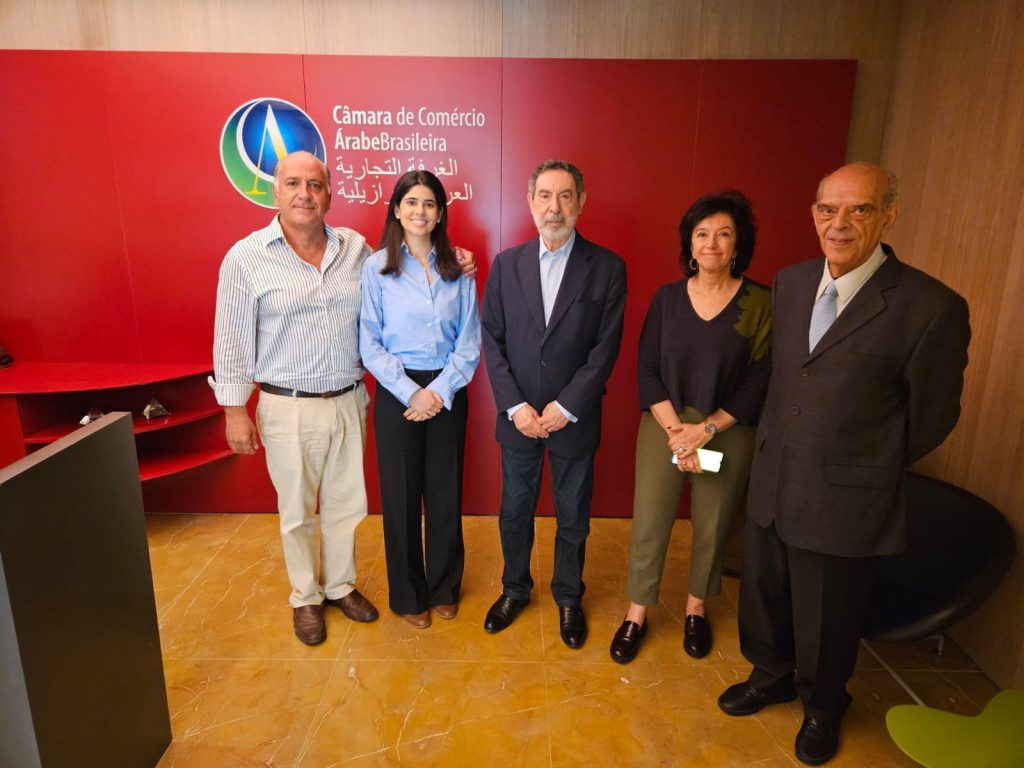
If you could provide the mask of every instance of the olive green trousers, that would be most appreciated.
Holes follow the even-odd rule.
[[[749,476],[756,429],[737,424],[719,434],[703,447],[724,453],[720,472],[699,474],[680,472],[673,461],[666,434],[650,413],[644,411],[638,431],[636,449],[636,483],[627,589],[630,600],[638,604],[649,606],[657,603],[671,533],[685,482],[691,482],[691,522],[693,531],[688,593],[699,599],[712,597],[720,593],[723,552],[733,513],[743,496]],[[706,415],[688,406],[678,415],[683,423],[700,423]]]

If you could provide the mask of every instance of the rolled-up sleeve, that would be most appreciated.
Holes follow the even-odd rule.
[[[218,403],[223,406],[241,406],[246,404],[254,387],[254,377],[258,303],[250,277],[233,251],[229,251],[221,266],[217,291],[213,352],[214,364],[214,378],[211,382]]]

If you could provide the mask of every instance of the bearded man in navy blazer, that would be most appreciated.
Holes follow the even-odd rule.
[[[773,285],[772,375],[758,432],[750,484],[739,605],[741,650],[754,667],[748,680],[729,687],[719,699],[719,707],[729,715],[750,715],[773,703],[802,699],[805,718],[795,741],[795,756],[808,765],[821,765],[838,750],[840,721],[851,700],[844,686],[854,669],[871,587],[871,558],[901,551],[905,547],[904,468],[936,448],[950,433],[958,419],[970,331],[966,301],[942,283],[899,261],[891,248],[880,241],[898,216],[896,177],[876,166],[855,162],[822,179],[812,213],[825,258],[807,261],[779,271]]]
[[[588,631],[581,604],[585,588],[582,577],[589,524],[595,456],[601,433],[601,400],[620,348],[626,296],[625,264],[617,255],[584,239],[574,228],[586,200],[583,175],[573,164],[551,159],[535,169],[528,183],[528,202],[540,237],[497,254],[486,286],[482,325],[486,365],[498,412],[496,434],[502,453],[502,496],[499,523],[504,560],[503,591],[486,616],[485,629],[492,634],[504,630],[529,601],[532,587],[530,560],[534,537],[534,515],[540,491],[545,450],[549,456],[557,528],[551,589],[560,613],[561,639],[571,648],[582,647]]]

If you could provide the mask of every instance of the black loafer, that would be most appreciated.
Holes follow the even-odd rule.
[[[684,640],[683,644],[685,652],[690,656],[697,659],[705,657],[710,651],[712,642],[710,626],[705,616],[696,615],[686,615],[684,626]]]
[[[797,693],[792,684],[787,685],[766,691],[759,690],[750,685],[748,680],[729,687],[718,699],[719,709],[731,716],[743,716],[755,714],[767,706],[774,704],[792,701],[797,697]]]
[[[584,644],[588,631],[585,617],[580,605],[559,607],[560,621],[560,634],[563,641],[569,648],[578,649]]]
[[[636,656],[639,650],[640,643],[647,631],[647,623],[646,618],[643,623],[638,625],[635,621],[625,620],[615,634],[610,647],[610,654],[613,661],[622,664],[630,663]]]
[[[839,740],[840,721],[823,721],[806,716],[795,740],[795,754],[800,761],[808,765],[815,766],[823,764],[832,758],[837,752]]]
[[[485,618],[484,629],[488,632],[493,634],[504,630],[510,625],[518,613],[529,603],[529,599],[519,600],[502,594],[489,610]]]

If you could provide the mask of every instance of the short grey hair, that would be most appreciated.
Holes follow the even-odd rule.
[[[560,170],[568,172],[573,178],[576,188],[577,196],[582,196],[584,189],[584,178],[582,172],[573,164],[563,160],[557,159],[549,159],[536,167],[531,176],[528,183],[528,192],[531,197],[535,194],[536,186],[536,182],[540,175],[547,171],[556,170]]]
[[[892,172],[883,168],[882,171],[886,177],[886,188],[883,197],[883,210],[887,210],[897,201],[899,190],[899,181],[897,176]]]

